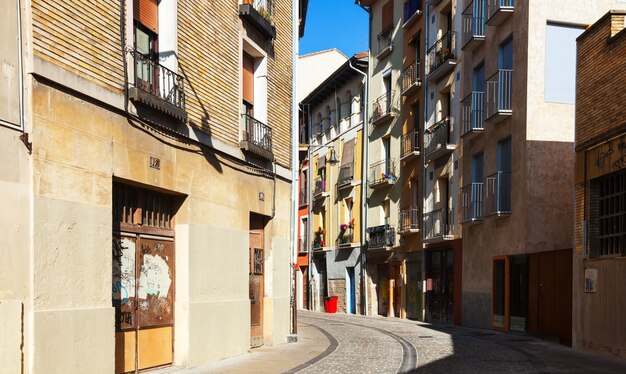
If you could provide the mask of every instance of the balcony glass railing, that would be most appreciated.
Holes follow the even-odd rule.
[[[377,55],[381,55],[386,50],[392,48],[393,44],[392,38],[393,30],[393,26],[389,26],[379,34],[378,33],[377,40],[377,45],[378,47],[377,51]]]
[[[470,1],[462,14],[463,46],[467,45],[472,39],[479,38],[484,38],[485,34],[485,4],[484,0],[480,0],[478,1]]]
[[[375,248],[394,247],[395,245],[396,237],[395,228],[390,225],[379,225],[381,226],[370,227],[366,230],[369,235],[369,243],[368,247],[371,249]]]
[[[484,178],[485,210],[485,215],[502,215],[511,213],[511,172],[503,172],[501,171]]]
[[[405,68],[402,73],[402,93],[404,94],[408,91],[413,87],[414,87],[420,83],[419,71],[420,67],[420,61],[416,61]]]
[[[130,52],[134,61],[135,71],[134,82],[134,86],[139,89],[148,93],[153,96],[179,108],[184,110],[185,106],[184,81],[182,76],[177,74],[173,71],[161,65],[156,61],[149,58],[138,51],[132,50]]]
[[[428,49],[427,53],[428,65],[427,63],[428,70],[427,74],[430,74],[445,62],[456,58],[455,53],[456,43],[456,33],[453,31],[448,31]]]
[[[422,11],[422,1],[424,0],[409,0],[404,3],[403,22],[406,22],[405,23],[415,14]]]
[[[399,230],[402,234],[402,232],[407,232],[413,230],[419,230],[420,226],[419,217],[419,210],[416,206],[411,208],[405,208],[400,210],[399,215]]]
[[[461,101],[461,127],[462,135],[472,132],[481,131],[483,130],[484,114],[484,92],[473,92]]]
[[[402,135],[401,140],[401,158],[404,158],[419,151],[419,133],[413,129]]]
[[[450,144],[450,117],[446,117],[428,128],[425,132],[424,138],[425,148],[425,154],[428,155],[436,151],[442,147],[445,147]]]
[[[340,166],[338,179],[337,184],[340,186],[348,184],[353,180],[354,176],[354,163],[349,163],[351,164],[347,164]]]
[[[462,222],[473,221],[478,221],[483,219],[483,182],[478,183],[472,183],[462,188],[461,193]]]
[[[252,117],[246,114],[242,114],[243,130],[242,139],[262,148],[268,152],[272,152],[272,129],[268,126]]]
[[[396,165],[396,159],[387,159],[376,162],[370,165],[370,186],[379,184],[387,182],[389,183],[393,183],[397,180]]]
[[[498,71],[486,80],[486,118],[488,119],[494,116],[511,114],[512,110],[512,69],[499,69]]]
[[[373,112],[371,116],[371,121],[375,122],[385,116],[393,113],[394,108],[393,103],[394,91],[389,91],[377,98],[373,103]]]

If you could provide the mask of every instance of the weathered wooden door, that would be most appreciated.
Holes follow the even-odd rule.
[[[264,291],[264,221],[262,217],[251,215],[250,220],[250,224],[249,241],[250,245],[249,252],[250,263],[249,274],[249,296],[251,307],[251,331],[250,346],[257,347],[264,345],[263,334],[263,313]]]
[[[561,344],[571,345],[571,315],[572,295],[571,291],[572,273],[572,251],[568,249],[562,250],[543,252],[539,252],[539,265],[537,291],[538,309],[538,323],[539,333],[545,338],[557,338]]]

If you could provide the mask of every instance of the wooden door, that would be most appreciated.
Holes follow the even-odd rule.
[[[539,333],[544,337],[554,338],[558,339],[561,344],[571,345],[571,314],[572,296],[571,292],[572,272],[572,255],[571,250],[559,250],[539,253],[537,293],[537,322]]]
[[[252,215],[250,219],[250,224],[249,241],[250,245],[249,252],[250,263],[249,276],[249,294],[251,309],[251,317],[250,321],[251,327],[251,333],[250,346],[257,347],[264,345],[263,334],[263,313],[264,291],[264,225],[262,217]]]
[[[390,281],[391,299],[392,299],[390,303],[393,309],[391,314],[391,316],[400,317],[401,301],[401,297],[400,290],[401,292],[400,271],[400,264],[395,263],[390,265],[391,272]]]
[[[302,273],[302,277],[303,281],[302,281],[303,303],[303,309],[309,309],[309,272],[308,267],[301,267]]]

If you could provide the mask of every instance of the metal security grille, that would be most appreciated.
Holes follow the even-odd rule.
[[[600,180],[598,184],[598,254],[602,256],[613,255],[622,255],[626,254],[626,172],[619,172],[605,177]]]
[[[146,190],[120,183],[114,183],[113,188],[113,220],[114,224],[118,223],[165,229],[173,229],[174,196],[154,191]]]

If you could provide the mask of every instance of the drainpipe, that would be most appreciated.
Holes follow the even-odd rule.
[[[299,13],[298,0],[292,0],[292,98],[292,189],[291,193],[292,197],[292,206],[291,233],[292,247],[291,260],[289,266],[289,271],[291,275],[291,329],[290,334],[295,334],[297,331],[297,322],[295,292],[296,279],[295,266],[297,255],[297,244],[298,202],[298,185],[299,181],[298,166],[298,131],[299,127],[298,123],[299,113],[297,93],[297,73],[299,49],[299,43],[298,32],[299,34],[298,19]]]
[[[430,14],[430,7],[429,0],[425,0],[425,40],[423,48],[424,48],[424,71],[423,94],[423,101],[424,105],[423,116],[422,141],[422,148],[424,145],[424,137],[427,124],[428,114],[428,80],[426,76],[426,66],[428,63],[428,55],[427,57],[428,50],[429,36]],[[426,204],[426,193],[427,173],[425,157],[425,153],[423,151],[422,162],[422,195],[423,199],[422,206],[422,218],[423,216],[424,208]],[[425,245],[422,243],[422,272],[424,280],[426,275],[426,262]],[[423,320],[425,316],[425,297],[422,297],[422,319]],[[425,296],[425,292],[422,286],[422,295]],[[421,285],[424,285],[423,280]]]

